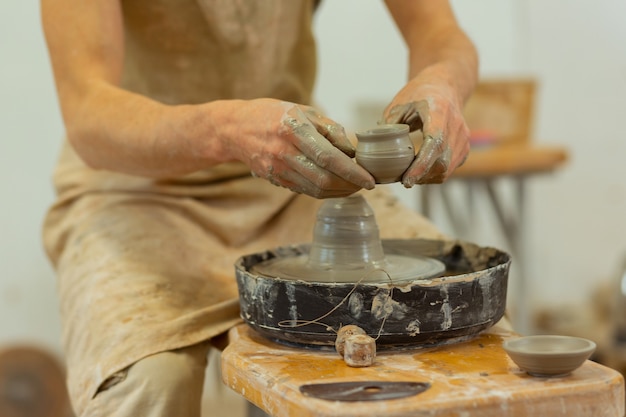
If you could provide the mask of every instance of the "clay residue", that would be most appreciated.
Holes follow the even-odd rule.
[[[286,288],[286,292],[288,300],[290,305],[289,310],[289,317],[293,323],[297,323],[298,319],[297,302],[296,303],[295,290],[295,286],[289,285]]]
[[[409,322],[406,329],[410,336],[415,336],[419,334],[420,332],[420,322],[418,319],[412,320],[414,321]]]
[[[380,320],[388,318],[393,318],[399,320],[403,319],[408,311],[407,306],[392,299],[391,294],[391,290],[382,290],[377,292],[372,301],[371,313],[376,319]]]
[[[349,298],[348,302],[348,306],[351,314],[353,318],[358,319],[361,315],[363,311],[364,303],[364,296],[360,293],[353,293]]]

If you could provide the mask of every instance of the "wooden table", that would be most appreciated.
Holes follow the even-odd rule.
[[[563,165],[568,160],[568,153],[565,147],[559,146],[549,146],[539,145],[531,143],[501,145],[483,149],[479,148],[471,150],[470,155],[464,164],[454,172],[453,179],[467,179],[486,178],[505,175],[526,175],[550,172]]]
[[[446,346],[389,353],[380,351],[373,367],[361,368],[349,368],[335,352],[290,347],[267,340],[243,323],[229,332],[229,345],[222,354],[222,380],[230,387],[273,417],[336,417],[369,416],[401,417],[416,416],[443,417],[523,417],[588,416],[623,417],[625,408],[624,379],[618,372],[590,361],[568,376],[556,378],[536,378],[524,373],[511,361],[502,348],[502,341],[517,336],[499,325],[495,326],[467,342]],[[300,393],[300,386],[311,383],[357,381],[418,381],[430,383],[431,387],[423,393],[402,399],[352,402],[330,401],[309,397]]]

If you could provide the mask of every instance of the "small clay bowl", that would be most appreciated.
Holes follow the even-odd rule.
[[[581,366],[591,355],[596,350],[596,344],[592,341],[582,338],[558,335],[537,335],[517,338],[503,342],[503,348],[515,363],[523,370],[532,376],[547,377],[565,376]]]

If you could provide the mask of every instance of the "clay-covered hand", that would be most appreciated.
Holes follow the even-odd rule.
[[[387,123],[400,123],[409,124],[411,132],[421,129],[423,136],[423,143],[415,159],[403,176],[402,181],[404,186],[409,188],[416,184],[441,183],[447,179],[457,167],[464,162],[469,152],[469,131],[462,114],[462,103],[455,91],[451,87],[440,84],[433,84],[421,81],[418,77],[410,82],[396,95],[391,103],[385,110],[382,122]]]
[[[363,188],[372,189],[376,185],[373,177],[353,160],[355,149],[347,137],[343,127],[325,116],[312,107],[271,99],[257,99],[244,102],[238,112],[239,127],[234,134],[237,144],[241,144],[237,158],[247,164],[255,176],[264,178],[276,185],[317,198],[331,198],[348,196]]]

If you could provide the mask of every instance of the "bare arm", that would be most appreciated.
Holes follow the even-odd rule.
[[[447,81],[457,92],[461,101],[466,100],[472,92],[477,79],[478,59],[475,47],[458,25],[450,5],[447,0],[416,0],[412,1],[398,0],[386,0],[387,5],[409,49],[409,79],[416,77],[423,71],[438,72],[438,76]]]
[[[69,140],[77,152],[90,166],[133,174],[159,177],[190,172],[200,163],[192,158],[168,158],[177,151],[177,141],[187,141],[185,125],[190,124],[193,115],[178,108],[166,106],[142,96],[123,90],[119,86],[123,64],[123,26],[119,1],[100,1],[88,2],[68,0],[42,0],[42,17],[63,116]],[[213,143],[216,149],[204,151],[218,161],[224,157],[224,152]]]
[[[394,98],[385,111],[384,118],[387,123],[408,123],[413,130],[422,129],[424,136],[424,143],[413,164],[405,174],[403,181],[407,188],[417,183],[442,182],[464,161],[469,151],[469,131],[463,119],[462,108],[477,82],[478,58],[474,46],[459,26],[447,0],[386,0],[386,4],[406,42],[409,53],[409,82]]]
[[[216,101],[198,105],[169,106],[120,88],[124,56],[124,34],[122,13],[119,0],[95,1],[69,0],[41,0],[43,25],[54,73],[63,116],[69,140],[81,158],[94,168],[152,177],[169,177],[188,173],[227,161],[241,161],[247,164],[253,173],[278,185],[318,197],[347,195],[363,187],[372,188],[374,183],[370,175],[351,161],[349,156],[353,151],[342,127],[308,107],[272,99]]]

